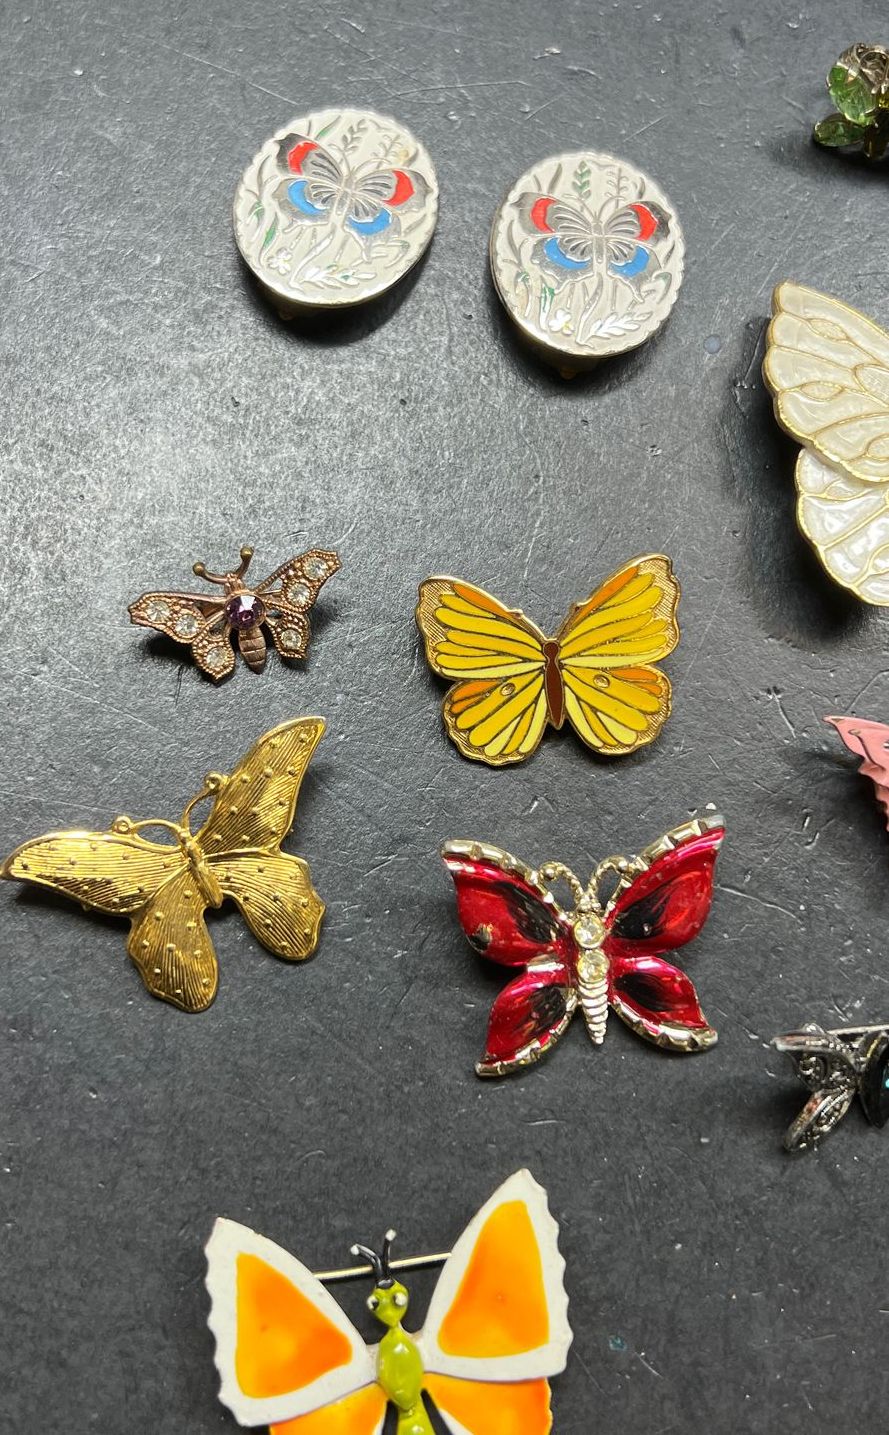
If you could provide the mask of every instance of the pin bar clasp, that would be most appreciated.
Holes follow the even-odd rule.
[[[375,1275],[374,1269],[369,1263],[358,1266],[322,1272],[314,1272],[315,1278],[323,1283],[333,1283]],[[397,1260],[389,1262],[389,1270],[393,1272],[425,1268],[444,1264],[451,1252],[446,1252]]]
[[[875,1025],[830,1029],[828,1034],[843,1040],[850,1041],[863,1036],[880,1033],[889,1033],[889,1029],[884,1023]]]

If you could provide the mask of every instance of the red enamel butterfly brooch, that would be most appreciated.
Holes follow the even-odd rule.
[[[604,1040],[609,1006],[639,1035],[658,1045],[679,1052],[701,1052],[716,1043],[717,1033],[704,1018],[692,980],[661,956],[690,941],[701,931],[711,907],[716,857],[724,835],[724,820],[715,813],[672,830],[632,858],[611,856],[598,863],[586,888],[564,864],[549,861],[535,871],[499,848],[472,841],[446,842],[442,855],[455,883],[459,922],[472,945],[487,958],[519,972],[495,1000],[490,1015],[485,1053],[475,1069],[480,1076],[502,1076],[536,1062],[560,1040],[579,1005],[592,1041],[598,1046]],[[575,897],[572,910],[560,907],[550,887],[561,880]]]

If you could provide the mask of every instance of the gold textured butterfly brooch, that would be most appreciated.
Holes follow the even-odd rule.
[[[671,682],[654,664],[672,652],[679,640],[677,613],[680,590],[668,557],[656,554],[635,558],[606,580],[588,599],[574,605],[555,637],[549,638],[519,610],[509,610],[484,590],[452,577],[431,577],[422,583],[416,615],[430,667],[440,676],[455,681],[444,699],[443,716],[448,734],[464,756],[498,767],[523,760],[535,751],[548,724],[561,729],[567,717],[584,743],[601,755],[616,756],[632,752],[656,738],[671,711]]]
[[[278,1245],[239,1223],[220,1217],[206,1246],[211,1331],[215,1337],[221,1399],[242,1426],[267,1426],[271,1435],[382,1435],[390,1404],[397,1410],[397,1435],[435,1435],[427,1402],[432,1402],[448,1435],[548,1435],[552,1428],[549,1380],[563,1371],[572,1339],[557,1224],[549,1210],[546,1192],[525,1169],[510,1177],[477,1213],[448,1254],[390,1261],[393,1230],[386,1233],[380,1253],[359,1244],[351,1248],[368,1265],[316,1274]],[[324,1284],[364,1276],[373,1278],[366,1306],[384,1331],[378,1344],[369,1346]],[[412,1296],[395,1272],[443,1263],[421,1331],[404,1329]]]
[[[131,623],[156,630],[189,647],[198,666],[216,681],[231,675],[235,665],[234,636],[243,659],[252,670],[261,672],[267,657],[266,629],[279,655],[288,659],[304,658],[311,635],[307,615],[315,602],[323,584],[342,567],[337,552],[314,549],[290,559],[252,588],[244,580],[254,549],[244,546],[240,551],[240,563],[233,571],[220,575],[209,572],[203,562],[193,564],[194,575],[223,588],[220,597],[189,593],[145,592],[129,606]]]
[[[253,934],[273,955],[296,962],[309,956],[315,948],[325,905],[313,887],[306,862],[279,849],[291,826],[301,781],[324,728],[324,719],[309,716],[282,724],[264,734],[230,774],[209,773],[201,791],[186,806],[181,820],[117,818],[108,831],[67,831],[51,833],[24,843],[9,856],[0,871],[2,877],[39,884],[79,901],[84,908],[128,917],[132,925],[126,948],[150,993],[189,1012],[204,1011],[216,995],[219,967],[203,917],[205,909],[233,898]],[[197,832],[191,832],[191,811],[207,797],[214,800],[206,820]],[[147,828],[164,829],[174,839],[165,843],[149,841],[140,834]]]
[[[786,281],[775,288],[763,372],[773,396],[777,421],[802,447],[796,462],[797,521],[830,576],[867,603],[889,607],[889,334],[857,311],[818,291]]]

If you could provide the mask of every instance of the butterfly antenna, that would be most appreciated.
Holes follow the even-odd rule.
[[[241,548],[239,556],[240,560],[238,567],[227,574],[220,575],[210,572],[202,561],[194,562],[193,569],[195,575],[211,583],[224,585],[233,579],[237,580],[243,577],[246,572],[252,558],[254,550],[246,546]]]
[[[390,1262],[391,1248],[397,1234],[395,1230],[390,1228],[384,1235],[381,1258],[384,1278],[391,1280]]]
[[[550,886],[559,881],[564,881],[571,890],[575,903],[579,905],[585,895],[585,889],[575,874],[566,865],[556,861],[548,861],[539,868],[537,875],[546,885]]]
[[[363,1258],[371,1265],[376,1283],[379,1286],[386,1277],[383,1265],[383,1261],[379,1254],[370,1247],[356,1243],[350,1249],[353,1256]]]

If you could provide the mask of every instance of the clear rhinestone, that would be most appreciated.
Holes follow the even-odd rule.
[[[288,584],[284,591],[284,596],[287,602],[298,608],[304,608],[309,606],[312,596],[311,589],[305,581],[295,580]]]
[[[286,628],[280,632],[280,642],[283,648],[290,651],[296,650],[300,647],[301,639],[300,633],[294,628]]]
[[[218,672],[225,668],[227,664],[227,655],[226,650],[221,644],[208,649],[204,657],[204,664],[214,672]]]
[[[583,948],[591,948],[598,947],[605,938],[605,930],[601,921],[594,914],[586,914],[574,922],[574,934],[579,945]]]
[[[190,638],[195,636],[199,629],[199,623],[197,618],[193,613],[185,612],[180,615],[176,621],[175,628],[177,635],[184,638]]]
[[[319,581],[325,578],[328,573],[328,565],[325,559],[317,557],[311,557],[304,562],[303,567],[303,571],[308,578],[313,581]]]
[[[171,609],[169,603],[163,600],[150,600],[145,606],[145,615],[151,623],[163,623],[167,621],[171,614]]]

